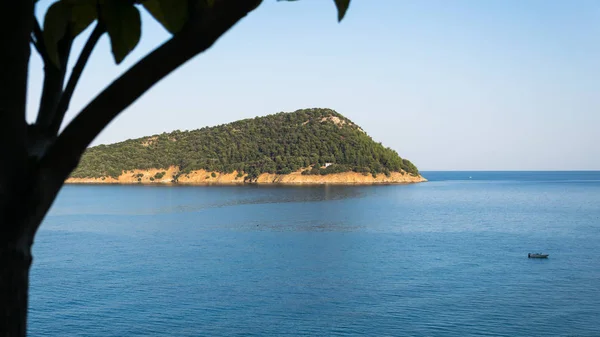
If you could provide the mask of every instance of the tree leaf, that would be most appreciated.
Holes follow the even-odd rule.
[[[104,22],[111,41],[112,52],[116,63],[120,64],[123,59],[133,50],[140,40],[141,34],[141,22],[139,10],[130,2],[119,0],[106,0],[101,7],[102,18]]]
[[[350,4],[350,0],[334,0],[336,6],[338,11],[338,22],[340,22],[344,17],[347,11]]]
[[[188,19],[188,0],[146,0],[143,4],[147,11],[172,34],[175,34],[180,31]]]
[[[70,12],[68,4],[59,1],[52,4],[48,9],[45,16],[43,29],[44,41],[47,54],[51,61],[58,67],[60,66],[58,51],[58,42],[65,36],[69,22]]]
[[[71,19],[70,32],[73,37],[75,37],[88,27],[97,17],[96,1],[80,1],[72,5],[71,12]]]

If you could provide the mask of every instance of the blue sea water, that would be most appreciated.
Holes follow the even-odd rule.
[[[66,186],[43,224],[34,247],[35,260],[31,275],[29,330],[31,336],[480,336],[600,336],[600,172],[423,172],[430,182],[414,185],[281,187],[267,186],[205,187],[111,186]],[[527,259],[527,252],[549,252],[549,259]]]

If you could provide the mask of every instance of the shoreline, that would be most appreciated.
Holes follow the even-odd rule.
[[[182,175],[176,166],[165,169],[131,170],[124,172],[117,178],[112,177],[90,178],[68,178],[64,184],[81,185],[108,185],[150,185],[215,186],[258,185],[285,185],[289,186],[312,185],[399,185],[426,182],[425,178],[420,175],[414,176],[404,172],[392,172],[389,177],[382,173],[374,177],[370,174],[366,175],[355,172],[347,172],[324,175],[302,175],[300,170],[287,174],[275,174],[263,173],[253,182],[244,182],[245,175],[241,175],[236,172],[228,173],[220,173],[201,170],[192,171]],[[177,182],[173,182],[173,177],[177,177]]]
[[[342,186],[364,186],[379,185],[383,186],[388,185],[403,185],[416,184],[429,181],[425,179],[421,181],[409,182],[371,182],[373,183],[364,182],[358,183],[354,182],[304,182],[300,183],[286,182],[259,183],[255,182],[223,183],[216,182],[212,183],[176,182],[161,182],[157,183],[139,182],[81,182],[65,181],[65,185],[115,185],[130,186],[134,185],[149,186],[321,186],[325,185]]]

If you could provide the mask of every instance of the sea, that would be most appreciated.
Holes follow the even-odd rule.
[[[30,336],[600,336],[600,172],[422,172],[429,182],[406,185],[356,186],[163,186],[65,185],[36,237],[31,278],[28,332]],[[529,259],[527,253],[549,253],[548,259]]]

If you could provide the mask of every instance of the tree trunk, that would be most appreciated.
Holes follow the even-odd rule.
[[[0,337],[26,336],[26,325],[29,269],[31,264],[30,250],[34,231],[28,231],[26,227],[28,217],[27,208],[30,204],[26,202],[23,197],[28,195],[23,190],[23,179],[27,179],[26,120],[25,115],[28,71],[30,52],[30,36],[33,26],[34,0],[9,1],[0,0],[0,40],[2,44],[0,55]]]
[[[6,195],[10,195],[12,200],[0,202],[0,337],[26,337],[27,329],[28,296],[29,284],[29,273],[32,260],[31,250],[34,232],[30,228],[29,224],[37,219],[34,205],[28,182],[21,182],[21,186],[14,184],[4,191]]]
[[[2,313],[0,319],[0,336],[5,337],[19,337],[26,336],[26,329],[28,302],[29,272],[32,260],[29,248],[23,249],[16,247],[3,245],[0,249],[0,302]]]
[[[66,178],[64,175],[52,175],[34,168],[25,171],[19,179],[13,179],[13,183],[1,192],[11,197],[10,200],[0,200],[0,337],[26,337],[26,332],[28,305],[29,273],[32,260],[31,249],[33,245],[35,233],[56,197]]]

